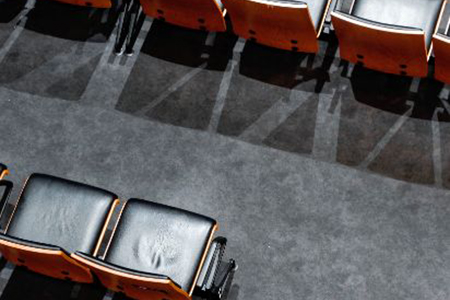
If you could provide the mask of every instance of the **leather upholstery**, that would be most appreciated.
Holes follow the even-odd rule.
[[[202,257],[206,250],[210,238],[216,225],[213,219],[190,212],[156,203],[137,199],[129,199],[123,211],[109,247],[104,261],[126,268],[136,270],[141,272],[162,274],[169,277],[185,291],[189,292],[194,283],[195,276],[200,265]]]
[[[425,32],[426,40],[426,44],[429,49],[431,41],[443,2],[443,0],[355,0],[353,8],[352,15],[369,20],[387,24],[419,28]]]
[[[7,235],[34,242],[55,245],[70,253],[79,250],[88,253],[93,253],[110,210],[117,196],[107,191],[83,184],[47,175],[33,174],[29,179],[20,198],[15,212],[7,229]]]

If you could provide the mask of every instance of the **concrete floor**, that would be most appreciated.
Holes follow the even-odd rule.
[[[441,300],[450,298],[450,204],[449,199],[450,128],[448,109],[448,92],[441,84],[430,79],[415,81],[356,68],[352,72],[338,57],[336,43],[330,35],[323,38],[321,52],[315,57],[289,53],[247,43],[228,33],[218,34],[212,47],[212,36],[147,20],[136,46],[137,53],[131,58],[117,58],[111,54],[115,32],[111,34],[114,18],[101,18],[89,10],[85,11],[50,2],[41,2],[15,27],[16,20],[4,17],[0,27],[0,160],[10,166],[17,188],[31,172],[44,172],[99,186],[117,193],[123,198],[139,197],[177,206],[215,217],[221,225],[221,234],[229,238],[228,255],[237,259],[240,266],[228,300],[311,299],[317,300],[382,299]],[[60,282],[8,266],[0,274],[1,300],[22,299],[110,299],[100,287],[86,286],[76,293],[72,284]],[[85,15],[79,17],[80,27],[67,20],[75,11]]]

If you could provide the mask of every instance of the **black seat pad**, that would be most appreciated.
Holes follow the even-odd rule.
[[[8,228],[7,235],[34,242],[58,246],[71,253],[77,250],[92,254],[94,250],[113,202],[118,196],[104,190],[83,184],[47,175],[33,174],[29,179],[19,201],[11,223]]]
[[[161,274],[169,277],[188,293],[192,285],[202,257],[213,229],[216,223],[213,219],[190,212],[156,203],[131,198],[124,209],[105,258],[105,261],[122,267],[147,273]]]
[[[431,44],[432,36],[433,36],[437,20],[439,16],[443,1],[444,0],[355,0],[355,2],[352,13],[354,15],[369,20],[387,24],[411,27],[422,29],[425,33],[426,37],[426,44],[428,48]]]

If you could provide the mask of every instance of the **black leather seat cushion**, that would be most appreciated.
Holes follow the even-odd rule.
[[[147,273],[161,274],[169,277],[183,289],[188,292],[192,285],[202,257],[213,229],[216,223],[213,219],[183,210],[144,200],[130,199],[124,209],[105,258],[105,261],[122,267]]]
[[[428,48],[431,44],[432,36],[433,36],[437,20],[442,6],[443,0],[355,0],[352,13],[354,15],[369,20],[387,24],[411,27],[422,29],[425,33],[426,37],[426,44]]]
[[[96,245],[111,207],[117,196],[107,191],[83,184],[47,175],[33,174],[29,178],[7,231],[7,235],[34,242],[58,246],[71,253],[77,250],[92,254]]]

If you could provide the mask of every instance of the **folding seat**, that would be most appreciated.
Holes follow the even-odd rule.
[[[79,250],[93,255],[97,254],[106,230],[106,225],[119,201],[113,193],[91,186],[43,174],[32,174],[25,184],[14,210],[6,226],[5,233],[0,235],[0,251],[6,260],[34,271],[51,277],[85,283],[93,282],[93,276],[89,270],[75,261],[70,255],[74,252]]]
[[[224,288],[230,281],[236,265],[232,259],[229,263],[221,264],[226,239],[220,238],[212,239],[218,226],[213,219],[187,211],[144,200],[130,199],[124,206],[122,210],[103,259],[83,252],[77,252],[73,257],[81,264],[91,269],[97,276],[102,284],[109,289],[123,294],[134,299],[158,299],[185,300],[191,299],[195,289],[195,294],[208,299],[220,299]],[[219,269],[221,276],[216,276]]]
[[[426,76],[428,72],[428,61],[431,53],[432,37],[435,32],[446,0],[343,0],[340,8],[332,13],[332,23],[339,41],[341,58],[357,64],[361,64],[368,68],[388,73],[420,77]]]
[[[226,26],[224,17],[226,13],[220,0],[193,0],[189,1],[183,0],[140,0],[142,7],[144,13],[153,18],[165,21],[172,24],[193,29],[197,29],[216,32],[226,31]]]
[[[327,14],[332,0],[306,0],[302,1],[294,0],[223,0],[224,6],[228,10],[233,26],[233,30],[238,36],[255,41],[261,44],[282,49],[295,51],[315,53],[319,48],[317,39],[322,31]]]
[[[435,59],[435,77],[436,79],[446,83],[450,83],[450,37],[449,33],[450,17],[450,5],[447,1],[439,26],[438,31],[433,38],[433,43]]]

